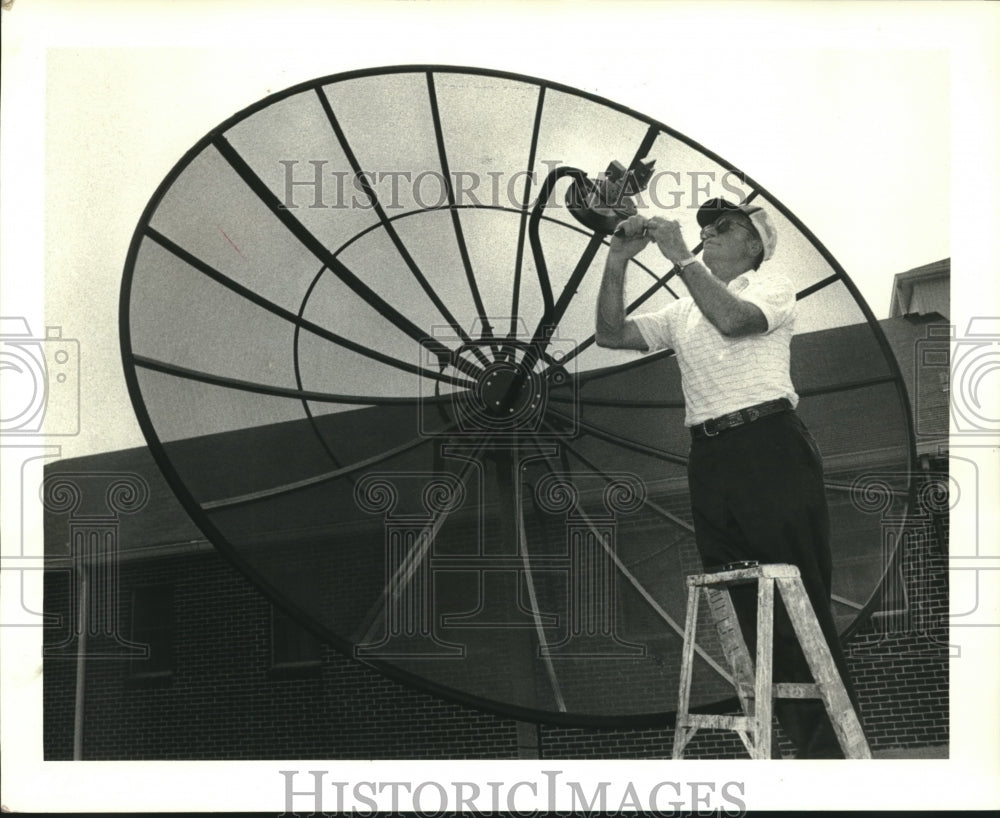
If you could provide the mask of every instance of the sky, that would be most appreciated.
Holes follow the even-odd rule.
[[[4,304],[25,316],[36,305],[45,311],[31,327],[54,326],[79,345],[80,399],[50,400],[49,416],[58,427],[60,413],[79,412],[80,434],[61,438],[62,457],[143,444],[126,395],[118,350],[118,295],[127,248],[140,214],[161,180],[192,144],[223,120],[253,102],[304,80],[357,68],[425,62],[493,68],[558,81],[629,107],[679,131],[753,177],[807,225],[852,277],[878,318],[887,315],[893,274],[952,255],[951,227],[954,139],[964,153],[970,134],[954,130],[952,111],[964,101],[951,88],[969,90],[959,54],[925,29],[920,12],[874,27],[860,18],[785,4],[779,17],[763,15],[755,4],[733,4],[713,16],[683,4],[628,4],[613,17],[628,18],[669,40],[628,38],[627,46],[605,32],[607,8],[600,4],[540,4],[539,9],[487,4],[481,13],[465,17],[443,13],[439,49],[407,34],[410,20],[427,23],[427,3],[395,3],[374,29],[368,12],[348,3],[327,14],[305,3],[321,24],[305,27],[294,16],[284,21],[291,37],[275,37],[248,18],[228,19],[217,2],[199,6],[199,27],[187,26],[187,3],[176,4],[154,27],[144,16],[112,4],[95,4],[107,17],[69,14],[47,21],[45,60],[26,61],[21,70],[36,84],[14,139],[36,127],[18,170],[5,212],[24,224],[7,225],[6,253],[21,260],[4,266]],[[44,280],[44,305],[24,293],[24,279]]]
[[[940,259],[952,258],[952,319],[961,333],[970,317],[997,310],[997,197],[1000,134],[998,16],[992,4],[568,2],[458,4],[431,2],[125,2],[86,0],[19,0],[4,13],[0,214],[0,300],[3,315],[25,318],[36,339],[50,326],[60,328],[65,350],[78,355],[78,368],[49,395],[52,423],[67,434],[47,438],[63,458],[143,444],[125,388],[118,343],[118,297],[127,248],[141,213],[160,182],[190,146],[227,117],[266,96],[302,81],[343,71],[401,64],[467,65],[535,76],[593,93],[645,114],[684,134],[756,179],[812,231],[853,279],[878,317],[886,317],[894,274]],[[836,808],[863,791],[866,807],[899,806],[900,793],[917,792],[920,779],[895,768],[901,783],[886,788],[886,770],[835,793],[810,773],[760,786],[755,807],[767,809],[827,791],[823,807]],[[987,793],[978,766],[987,756],[961,754],[963,734],[957,727],[954,754],[965,766],[936,769],[935,786],[953,808],[976,807]],[[199,792],[198,809],[259,807],[257,781],[243,772]],[[190,794],[182,779],[143,769],[133,788],[159,792],[161,809]],[[81,774],[65,766],[57,788],[44,784],[55,805],[84,785]],[[29,738],[26,758],[38,742]]]

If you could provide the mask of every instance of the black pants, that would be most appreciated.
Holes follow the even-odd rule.
[[[697,546],[707,570],[737,561],[756,560],[762,563],[787,563],[797,566],[826,641],[855,708],[858,704],[847,670],[830,607],[832,563],[829,539],[829,523],[820,453],[806,427],[792,410],[711,437],[693,439],[689,462],[689,480]],[[843,755],[821,700],[775,700],[774,711],[782,727],[796,745],[799,758],[837,758]],[[810,682],[812,677],[783,605],[775,604],[773,677],[776,682]],[[751,584],[732,587],[731,593],[741,628],[752,655],[756,649],[756,586]]]

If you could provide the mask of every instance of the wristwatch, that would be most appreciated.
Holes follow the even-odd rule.
[[[692,255],[675,263],[679,271],[683,271],[685,267],[697,261],[696,257]]]

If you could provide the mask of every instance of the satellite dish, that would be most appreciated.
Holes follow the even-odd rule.
[[[801,298],[792,376],[802,396],[800,411],[825,453],[833,525],[835,616],[845,632],[861,623],[887,573],[881,517],[857,498],[859,474],[906,475],[914,448],[905,389],[887,341],[847,275],[805,227],[763,188],[693,141],[650,118],[590,94],[535,78],[471,68],[403,66],[324,77],[270,96],[227,120],[196,144],[163,181],[141,217],[128,255],[121,296],[122,354],[131,397],[149,446],[175,493],[209,540],[274,601],[343,652],[424,690],[513,717],[591,726],[662,724],[676,707],[686,574],[702,571],[692,537],[686,485],[687,436],[677,364],[670,354],[643,356],[597,348],[592,337],[597,287],[608,241],[602,222],[580,218],[580,201],[613,161],[626,168],[653,161],[656,173],[633,203],[670,210],[693,237],[696,206],[711,195],[753,199],[770,209],[781,240],[771,265],[793,279]],[[626,286],[631,311],[652,310],[686,293],[665,259],[650,250],[635,261]],[[707,636],[695,670],[694,705],[732,698],[724,661]],[[906,493],[906,478],[891,478],[890,491]]]

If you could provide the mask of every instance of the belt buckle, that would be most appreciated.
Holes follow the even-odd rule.
[[[707,437],[713,437],[718,435],[720,431],[714,429],[714,419],[709,419],[702,423],[702,428],[704,432]]]
[[[727,428],[732,428],[741,425],[745,422],[742,412],[738,410],[739,411],[732,412],[724,416],[727,424]]]

